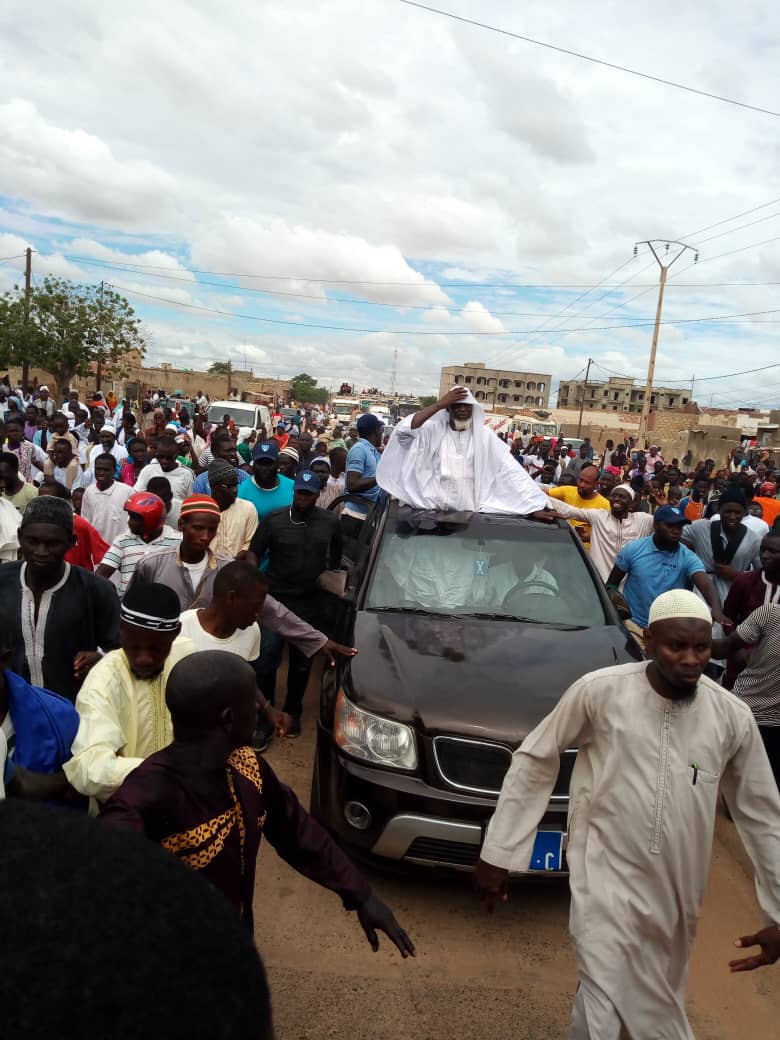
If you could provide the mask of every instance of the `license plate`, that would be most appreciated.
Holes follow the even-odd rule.
[[[558,871],[562,869],[563,835],[561,831],[541,830],[537,832],[531,858],[529,870],[534,871]]]

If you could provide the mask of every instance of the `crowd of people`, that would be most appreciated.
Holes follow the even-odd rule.
[[[515,753],[483,851],[476,882],[489,901],[505,897],[508,871],[527,869],[533,837],[556,778],[561,749],[580,747],[572,783],[573,812],[581,822],[570,833],[574,936],[580,975],[572,1037],[645,1036],[654,1013],[676,1024],[668,1036],[687,1038],[683,999],[687,958],[703,887],[720,783],[755,865],[767,929],[750,937],[763,951],[734,968],[754,967],[780,957],[780,501],[773,457],[733,453],[728,465],[664,458],[656,446],[642,451],[631,440],[599,447],[515,438],[509,447],[485,425],[481,407],[463,387],[403,420],[388,437],[376,415],[362,413],[348,430],[325,415],[302,411],[290,422],[277,415],[271,429],[237,428],[229,415],[209,423],[207,395],[168,404],[151,392],[137,405],[95,392],[84,405],[77,390],[55,403],[45,385],[28,394],[4,380],[0,391],[0,797],[53,803],[63,811],[100,813],[96,826],[138,832],[201,873],[251,925],[256,857],[262,835],[301,873],[336,893],[358,917],[373,948],[382,929],[404,956],[415,953],[412,941],[351,862],[275,774],[261,753],[274,736],[289,739],[301,733],[305,694],[315,658],[351,657],[360,650],[334,641],[330,627],[345,539],[387,495],[417,509],[513,513],[543,524],[566,518],[648,660],[586,675]],[[632,962],[644,935],[633,898],[640,881],[648,886],[656,956],[644,981],[612,961]],[[625,819],[613,865],[598,854],[599,821],[604,814]],[[277,706],[278,671],[287,651],[285,699]],[[648,798],[654,800],[649,841],[641,833]],[[627,792],[622,758],[638,768]]]

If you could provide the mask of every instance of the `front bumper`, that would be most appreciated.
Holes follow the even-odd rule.
[[[445,867],[457,870],[473,870],[479,858],[486,826],[495,809],[497,797],[470,794],[436,785],[419,776],[363,764],[342,754],[333,742],[331,732],[319,724],[312,804],[315,815],[343,844],[371,857],[429,867]],[[566,832],[568,797],[554,796],[539,828]],[[348,823],[344,809],[354,803],[367,809],[371,820],[363,830]]]

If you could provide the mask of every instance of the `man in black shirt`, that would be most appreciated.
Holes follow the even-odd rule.
[[[46,688],[74,702],[84,676],[103,654],[119,646],[119,601],[115,588],[106,579],[65,561],[65,555],[74,543],[73,511],[69,503],[59,498],[47,496],[33,499],[26,508],[19,531],[22,561],[0,566],[0,627],[11,648],[10,668],[33,685]]]
[[[342,551],[340,519],[334,514],[315,506],[320,488],[317,475],[306,469],[295,478],[293,505],[268,514],[261,521],[249,549],[261,560],[269,553],[267,573],[271,595],[314,627],[327,629],[325,595],[319,587],[318,580],[323,571],[340,566]],[[311,668],[311,659],[290,643],[286,700],[283,710],[294,719],[287,736],[299,736],[302,704]],[[277,671],[285,641],[278,633],[263,628],[261,653],[257,668],[258,682],[265,697],[273,703]]]

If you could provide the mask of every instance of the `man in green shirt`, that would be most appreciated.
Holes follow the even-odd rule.
[[[37,488],[32,484],[22,479],[19,474],[19,461],[17,455],[12,452],[0,452],[0,492],[23,514],[28,503],[37,496]]]

